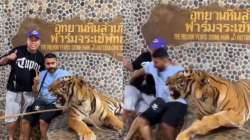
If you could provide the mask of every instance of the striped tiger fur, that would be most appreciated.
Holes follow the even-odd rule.
[[[68,106],[69,110],[69,118],[68,123],[69,127],[76,131],[80,138],[84,138],[84,140],[95,140],[96,138],[94,132],[86,125],[89,124],[93,125],[98,128],[103,125],[111,127],[121,133],[123,126],[123,122],[115,115],[121,113],[122,107],[122,103],[120,100],[104,95],[91,86],[85,82],[83,78],[74,76],[70,76],[68,77],[64,77],[56,81],[50,86],[49,91],[60,99],[60,103],[65,106]]]
[[[169,79],[168,79],[166,83],[171,91],[173,96],[177,98],[182,97],[186,98],[190,96],[195,105],[197,106],[200,116],[200,120],[195,121],[193,124],[178,135],[177,140],[188,140],[192,137],[196,135],[202,135],[206,134],[212,130],[221,127],[237,127],[243,130],[247,130],[243,128],[244,123],[249,119],[250,103],[250,80],[240,80],[236,82],[232,82],[216,76],[212,75],[200,70],[187,70],[178,73]]]

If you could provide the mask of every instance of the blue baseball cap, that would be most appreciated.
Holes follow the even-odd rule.
[[[158,37],[156,38],[155,38],[149,46],[149,48],[155,49],[167,47],[168,44],[166,40],[162,38]]]
[[[33,36],[37,38],[38,39],[42,38],[41,37],[41,33],[39,31],[35,30],[30,30],[32,31],[27,32],[27,37],[29,37],[29,38]]]

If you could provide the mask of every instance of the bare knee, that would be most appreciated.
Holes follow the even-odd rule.
[[[177,128],[171,125],[165,123],[161,123],[161,127],[163,130],[165,132],[169,134],[176,134],[177,130]]]
[[[141,125],[139,126],[146,126],[150,125],[148,121],[149,120],[144,119],[146,118],[141,117],[137,117],[135,121],[139,124]]]
[[[42,126],[47,126],[49,124],[47,122],[43,120],[39,120],[39,125]]]
[[[136,116],[136,113],[133,111],[125,110],[124,109],[123,113],[122,117],[123,115],[123,120],[125,124],[125,125],[128,129],[131,125]]]
[[[21,132],[25,132],[29,131],[30,127],[30,122],[28,120],[22,119],[21,122]]]
[[[123,115],[126,119],[127,118],[135,117],[136,114],[135,111],[125,110],[123,111]]]
[[[28,120],[22,119],[21,122],[21,130],[19,140],[28,140],[29,139],[30,131],[30,122]]]
[[[40,135],[40,140],[46,140],[47,139],[47,135],[48,125],[49,125],[46,121],[42,120],[39,120],[40,129],[41,137]]]
[[[28,120],[24,119],[22,119],[21,122],[22,125],[30,125],[30,122]]]
[[[170,125],[165,123],[161,123],[161,127],[166,137],[170,140],[175,140],[175,138],[177,135],[177,131],[176,127]]]
[[[12,123],[8,123],[7,126],[9,128],[15,128],[17,126],[17,122],[10,122]]]
[[[14,135],[16,127],[16,122],[11,123],[7,124],[8,132],[8,139],[10,140],[14,139]]]
[[[170,125],[166,123],[161,123],[161,127],[164,129],[172,130],[177,129],[175,127]]]

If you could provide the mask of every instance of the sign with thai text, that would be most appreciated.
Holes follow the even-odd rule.
[[[13,46],[18,46],[26,42],[26,32],[33,28],[38,29],[41,33],[41,50],[45,52],[58,51],[85,51],[101,53],[107,53],[119,59],[122,58],[123,40],[123,31],[122,18],[118,17],[111,22],[95,22],[83,21],[78,18],[75,18],[70,20],[66,20],[62,22],[52,23],[46,23],[45,21],[38,19],[26,19],[21,25],[19,31],[16,36],[12,39]]]
[[[153,10],[151,16],[149,20],[143,27],[143,33],[146,40],[149,44],[154,38],[159,36],[164,38],[168,40],[169,44],[175,45],[182,44],[188,42],[200,41],[201,42],[230,42],[235,43],[250,44],[250,9],[240,9],[222,8],[217,5],[213,4],[212,5],[195,9],[180,9],[180,8],[168,5],[160,5]]]

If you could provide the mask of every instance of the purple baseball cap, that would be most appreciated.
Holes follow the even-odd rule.
[[[27,37],[29,37],[29,38],[33,36],[37,38],[38,39],[42,38],[41,37],[41,33],[39,31],[35,30],[30,30],[32,31],[27,32]]]
[[[166,40],[162,38],[158,37],[154,39],[153,40],[152,42],[149,46],[149,48],[151,48],[155,49],[167,47],[168,44]]]

